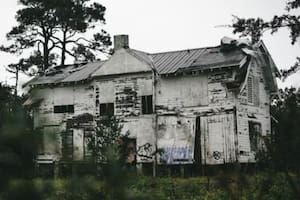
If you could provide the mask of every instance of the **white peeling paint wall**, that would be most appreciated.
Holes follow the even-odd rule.
[[[261,134],[259,138],[259,148],[264,148],[264,137],[268,136],[271,132],[270,106],[270,95],[267,87],[266,86],[266,81],[263,74],[262,67],[254,58],[252,61],[250,64],[250,69],[247,77],[251,77],[253,83],[251,87],[253,87],[252,92],[253,102],[249,102],[249,88],[246,80],[244,89],[241,92],[239,96],[239,100],[237,103],[237,123],[238,145],[238,160],[242,163],[255,162],[255,156],[256,152],[250,147],[249,122],[253,122],[261,124]]]
[[[34,127],[42,130],[44,139],[43,142],[43,148],[40,153],[45,154],[54,155],[59,158],[61,155],[62,143],[61,134],[66,131],[66,120],[81,114],[86,113],[94,114],[95,108],[94,106],[93,89],[90,85],[77,85],[73,86],[46,88],[34,88],[31,94],[33,98],[41,98],[43,99],[39,106],[33,109],[34,119]],[[74,105],[74,113],[54,113],[54,105]],[[81,136],[74,134],[74,149],[78,155],[76,158],[77,159],[81,158],[82,150],[81,140],[82,140]]]
[[[160,164],[192,164],[194,159],[195,130],[195,119],[193,118],[182,117],[170,116],[158,116],[157,129],[157,146],[162,152],[158,159]]]

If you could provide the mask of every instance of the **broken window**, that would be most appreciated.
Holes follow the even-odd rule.
[[[152,96],[153,95],[149,95],[147,96],[142,96],[142,114],[152,114],[153,112]]]
[[[249,121],[249,133],[250,143],[250,147],[251,151],[252,151],[256,152],[258,150],[258,146],[259,138],[261,135],[261,124],[257,122]]]
[[[58,106],[54,106],[54,113],[74,113],[74,105],[56,105]]]
[[[114,103],[102,103],[104,104],[100,104],[100,116],[113,116],[114,114]]]
[[[253,77],[249,76],[247,81],[247,85],[248,99],[248,103],[252,103],[250,104],[254,103],[254,99],[253,94],[254,96],[253,91],[253,86],[254,88],[253,83]]]

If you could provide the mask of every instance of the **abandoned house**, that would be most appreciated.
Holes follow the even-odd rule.
[[[114,53],[108,60],[78,65],[57,66],[49,69],[42,75],[38,76],[25,84],[29,89],[29,97],[24,104],[32,109],[34,120],[34,127],[43,133],[43,140],[37,162],[41,164],[55,163],[70,159],[80,162],[90,156],[87,144],[94,131],[94,121],[106,115],[114,115],[122,120],[124,134],[129,131],[135,150],[135,155],[131,159],[139,166],[156,161],[158,165],[188,165],[196,163],[203,165],[213,165],[237,162],[244,163],[255,162],[255,155],[264,145],[264,140],[271,132],[270,101],[277,92],[277,86],[275,78],[279,73],[271,57],[262,41],[252,45],[245,41],[235,40],[225,37],[221,41],[220,46],[156,53],[147,53],[129,48],[128,35],[119,35],[114,37]],[[162,153],[154,158],[153,153],[157,149],[161,149]]]

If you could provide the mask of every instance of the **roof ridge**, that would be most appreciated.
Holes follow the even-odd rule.
[[[148,54],[146,55],[152,54],[144,51],[143,51],[131,48],[129,48],[130,50],[137,51],[141,53]]]
[[[151,55],[163,54],[168,53],[182,52],[187,51],[191,51],[196,50],[207,49],[218,48],[221,46],[219,45],[217,46],[212,46],[204,47],[196,48],[186,49],[176,50],[168,51],[153,53],[148,53]]]

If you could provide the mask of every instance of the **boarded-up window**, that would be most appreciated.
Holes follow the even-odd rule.
[[[114,103],[103,103],[105,104],[100,104],[100,116],[113,116],[114,114]]]
[[[147,95],[149,96],[142,96],[142,114],[152,114],[153,112],[152,97],[152,95]]]
[[[92,157],[92,149],[90,149],[90,144],[94,136],[94,132],[93,131],[85,130],[84,133],[84,159],[87,160],[91,159]]]
[[[250,143],[250,147],[251,151],[252,151],[256,152],[258,150],[258,146],[259,138],[261,135],[261,124],[257,122],[249,121],[249,133]]]
[[[254,90],[253,86],[254,88],[253,81],[253,77],[249,76],[247,82],[247,87],[248,99],[248,103],[249,103],[253,104],[254,102]]]
[[[56,105],[58,106],[54,106],[54,113],[74,113],[74,105]]]
[[[68,131],[63,133],[62,134],[62,154],[63,160],[72,160],[73,158],[73,131]]]

